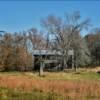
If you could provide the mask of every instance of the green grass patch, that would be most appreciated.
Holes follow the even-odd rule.
[[[45,93],[47,92],[44,92],[36,90],[37,91],[34,90],[30,92],[23,91],[15,90],[4,88],[0,88],[0,100],[66,100],[64,96],[59,95],[55,93],[49,92]]]
[[[45,73],[45,77],[40,77],[37,75],[32,75],[36,77],[35,78],[43,80],[65,80],[63,81],[69,80],[73,81],[86,80],[92,81],[93,80],[100,80],[100,74],[99,74],[95,72],[69,72],[71,73],[64,72],[60,72],[56,73],[58,72],[55,72],[51,73]]]
[[[86,71],[82,72],[81,71],[75,72],[44,72],[44,77],[40,77],[38,72],[20,72],[14,71],[16,72],[0,72],[0,76],[3,76],[1,75],[6,76],[25,76],[31,79],[44,80],[65,80],[63,81],[69,80],[73,81],[82,80],[91,80],[89,81],[94,80],[100,80],[100,74],[95,72],[84,72]]]
[[[79,80],[77,81],[82,80],[91,80],[89,81],[94,80],[100,80],[100,74],[95,72],[88,72],[84,71],[72,72],[44,72],[44,76],[42,77],[40,77],[38,72],[20,72],[14,71],[16,72],[0,72],[0,76],[3,76],[1,75],[6,76],[25,76],[31,79],[47,80],[68,80],[75,81]]]

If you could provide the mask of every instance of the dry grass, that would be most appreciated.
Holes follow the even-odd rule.
[[[98,72],[99,71],[100,73],[100,66],[99,66],[97,67],[96,67],[88,69],[87,70],[88,72],[92,71],[90,72]]]
[[[35,91],[37,90],[45,92],[54,92],[65,96],[70,98],[71,99],[75,100],[76,97],[76,100],[80,99],[81,97],[81,100],[85,98],[90,98],[90,99],[91,100],[91,98],[95,98],[98,100],[100,99],[100,82],[99,80],[95,81],[95,80],[90,81],[91,77],[89,80],[80,80],[80,79],[82,76],[76,74],[78,76],[74,76],[74,75],[75,73],[71,74],[73,73],[65,74],[67,73],[46,73],[47,76],[45,77],[40,78],[37,74],[27,73],[17,75],[9,74],[5,73],[7,74],[1,74],[0,77],[0,87],[3,87],[8,88],[21,90],[28,91],[35,90]],[[69,75],[70,78],[67,77],[69,76],[65,76],[65,75]],[[60,77],[58,80],[55,79],[57,77],[57,78]],[[53,80],[51,80],[51,78],[55,78]],[[73,81],[69,79],[72,79],[71,78],[74,80],[75,81]],[[68,79],[69,80],[65,80],[65,79],[69,78]],[[78,77],[76,78],[74,79],[74,78],[75,77]],[[92,99],[94,100],[96,100],[94,99]],[[77,80],[76,82],[75,79],[76,81]]]

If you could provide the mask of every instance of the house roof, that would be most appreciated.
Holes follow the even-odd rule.
[[[61,55],[61,52],[60,51],[52,50],[34,50],[33,53],[33,55]]]

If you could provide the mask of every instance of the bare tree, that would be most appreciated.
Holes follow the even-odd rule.
[[[65,20],[62,19],[53,15],[49,15],[47,18],[43,19],[42,20],[42,25],[44,26],[47,33],[48,34],[52,35],[53,39],[52,37],[50,40],[54,39],[53,40],[53,42],[56,46],[55,49],[58,50],[56,49],[60,49],[62,52],[63,66],[65,67],[67,63],[68,59],[68,52],[70,49],[74,49],[74,47],[72,45],[73,41],[74,43],[75,41],[74,46],[77,45],[79,49],[80,47],[81,49],[82,44],[80,42],[80,46],[79,43],[81,38],[77,38],[77,40],[74,39],[76,39],[75,36],[77,37],[77,33],[80,34],[80,33],[83,29],[87,29],[88,27],[89,25],[90,27],[90,21],[91,20],[87,19],[83,21],[80,21],[80,19],[81,17],[79,12],[75,12],[71,14],[66,14],[65,16]]]

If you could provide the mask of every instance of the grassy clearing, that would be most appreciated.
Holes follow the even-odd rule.
[[[6,76],[25,76],[31,79],[47,80],[66,80],[64,81],[69,80],[73,81],[86,80],[90,80],[90,81],[94,80],[98,80],[99,82],[100,78],[100,74],[99,74],[95,72],[90,71],[86,72],[88,71],[84,71],[72,72],[74,71],[70,72],[44,72],[44,76],[42,77],[40,77],[38,72],[20,72],[14,71],[16,72],[0,72],[0,76],[3,76],[1,75]]]
[[[100,100],[100,76],[98,73],[89,71],[79,71],[77,72],[45,72],[43,77],[39,77],[39,74],[35,72],[1,72],[0,75],[0,100]]]
[[[45,77],[44,77],[40,79],[53,80],[69,80],[73,81],[86,80],[91,80],[89,81],[96,80],[100,80],[100,74],[93,72],[74,72],[68,73],[64,72],[61,72],[57,73],[46,73]]]

